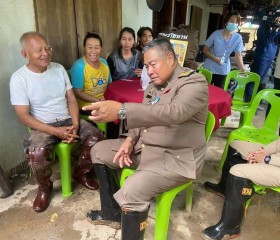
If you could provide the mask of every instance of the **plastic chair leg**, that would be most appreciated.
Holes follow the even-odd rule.
[[[176,195],[176,194],[168,196],[162,194],[158,196],[156,200],[156,216],[155,229],[155,233],[154,240],[160,240],[167,239],[168,230],[171,207],[173,200]]]
[[[222,169],[227,156],[228,148],[228,142],[227,142],[225,147],[220,161],[219,160],[218,170],[217,168],[218,172],[222,172]]]
[[[62,192],[62,196],[65,197],[69,197],[73,194],[71,186],[72,175],[71,174],[71,151],[74,145],[74,143],[66,144],[68,143],[60,143],[56,145],[55,150],[59,158],[60,170],[61,178]]]
[[[239,126],[237,127],[239,128],[243,126],[245,119],[247,114],[246,114],[242,112],[240,112]]]
[[[226,117],[224,118],[222,118],[221,121],[220,125],[223,126],[224,126],[226,121]]]
[[[185,189],[187,189],[188,195],[189,193],[187,200],[186,198],[186,202],[191,209],[192,187],[192,181],[186,183],[161,194],[156,198],[156,214],[155,231],[155,235],[154,239],[157,240],[167,239],[168,229],[169,225],[169,221],[171,209],[172,204],[175,197],[178,193]]]
[[[191,180],[189,183],[189,186],[187,186],[186,191],[186,205],[185,207],[187,211],[191,212],[192,210],[192,203],[193,189],[193,185]]]

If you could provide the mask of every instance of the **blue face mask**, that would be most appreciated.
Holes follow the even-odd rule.
[[[227,23],[226,28],[227,30],[231,32],[237,29],[238,28],[238,24],[236,23]]]

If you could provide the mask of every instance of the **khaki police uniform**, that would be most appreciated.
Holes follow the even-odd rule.
[[[279,139],[266,145],[256,143],[241,141],[237,140],[232,142],[230,145],[240,153],[245,160],[249,153],[260,149],[260,147],[263,147],[266,153],[271,156],[271,160],[270,160],[269,164],[262,163],[248,164],[238,164],[234,166],[230,169],[230,173],[236,176],[249,179],[255,183],[255,184],[260,185],[271,187],[280,187],[280,141]]]
[[[134,140],[135,144],[131,158],[133,162],[133,167],[137,168],[136,173],[131,176],[126,180],[124,186],[113,196],[120,206],[132,211],[146,211],[149,207],[150,203],[155,196],[170,189],[186,182],[190,179],[197,179],[201,173],[204,162],[206,149],[205,130],[205,123],[207,118],[208,108],[208,86],[207,82],[203,76],[188,68],[183,69],[178,65],[169,80],[164,86],[149,85],[144,94],[144,99],[142,104],[136,103],[125,103],[125,107],[127,112],[126,126],[129,130],[127,134],[122,134],[119,139],[107,140],[98,143],[91,149],[91,156],[94,163],[99,163],[104,164],[114,169],[119,168],[119,164],[113,164],[112,159],[121,146],[124,137],[130,136]]]

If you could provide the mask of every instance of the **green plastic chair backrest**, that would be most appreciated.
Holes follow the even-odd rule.
[[[259,135],[263,134],[265,138],[265,134],[270,134],[275,135],[275,134],[278,129],[278,124],[280,120],[280,90],[270,89],[266,89],[261,91],[255,96],[255,97],[248,113],[248,115],[244,122],[243,127],[248,127],[252,128],[257,131],[258,131]],[[258,107],[262,100],[264,100],[268,102],[271,106],[270,110],[261,128],[256,128],[252,123]]]
[[[97,127],[104,133],[105,137],[107,137],[107,123],[96,123]],[[87,121],[91,121],[89,118],[89,116],[80,114],[81,115],[79,115],[81,119],[83,119]]]
[[[204,75],[209,85],[210,83],[211,85],[212,77],[212,72],[207,69],[205,69],[201,67],[200,67],[196,69],[198,70],[197,71],[203,75]]]
[[[208,115],[205,127],[205,131],[206,141],[207,143],[209,140],[215,125],[215,117],[213,113],[209,111],[208,110]]]
[[[238,84],[234,92],[234,96],[232,102],[233,104],[238,101],[240,102],[244,102],[245,91],[247,83],[254,83],[254,86],[252,96],[250,101],[245,103],[250,106],[257,92],[260,82],[260,77],[257,73],[249,72],[242,72],[239,70],[231,70],[227,75],[224,86],[224,90],[227,91],[229,83],[231,78],[235,79],[238,83]]]

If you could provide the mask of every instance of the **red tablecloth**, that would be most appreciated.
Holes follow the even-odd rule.
[[[107,89],[105,93],[105,100],[114,100],[120,102],[136,102],[141,103],[143,98],[144,93],[141,87],[139,79],[134,79],[130,80],[119,80],[109,84]],[[227,92],[220,88],[216,87],[212,85],[209,85],[209,102],[208,106],[210,111],[215,115],[216,123],[214,129],[215,130],[220,127],[219,119],[229,116],[231,113],[231,109],[232,101],[230,96]]]

